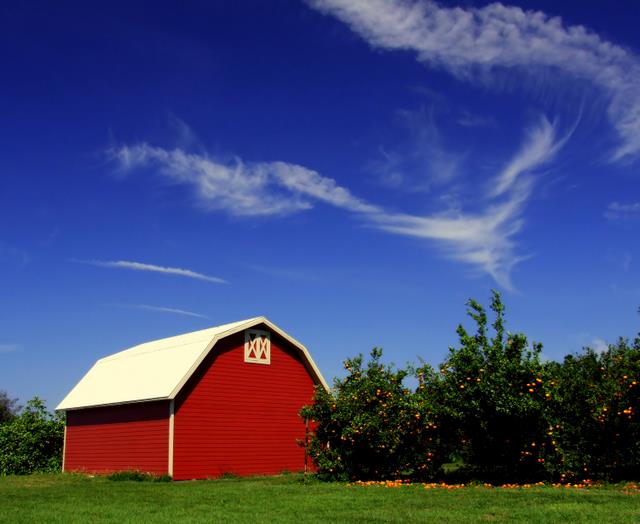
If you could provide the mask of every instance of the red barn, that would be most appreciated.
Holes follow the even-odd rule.
[[[124,470],[136,470],[158,474],[167,474],[178,480],[214,477],[227,473],[242,475],[279,473],[283,471],[302,471],[305,467],[305,452],[300,443],[305,437],[305,424],[298,414],[301,407],[311,401],[315,385],[328,386],[305,347],[263,316],[142,344],[99,360],[56,408],[67,412],[62,470],[102,473]]]

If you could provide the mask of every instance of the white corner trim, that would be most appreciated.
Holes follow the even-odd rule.
[[[65,418],[65,424],[64,429],[63,444],[62,465],[62,472],[66,471],[65,470],[66,450],[67,444],[66,446],[67,436],[67,427],[66,416]]]
[[[173,473],[174,451],[174,424],[175,426],[174,417],[175,413],[174,412],[175,407],[174,400],[170,400],[169,407],[169,430],[168,453],[168,475],[173,477]]]

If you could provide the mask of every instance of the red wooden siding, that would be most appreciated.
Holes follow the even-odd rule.
[[[284,470],[299,471],[304,469],[304,449],[297,443],[305,437],[305,426],[298,414],[301,407],[312,400],[314,382],[297,352],[287,341],[271,333],[271,365],[244,362],[244,333],[239,333],[219,342],[181,392],[176,400],[174,426],[174,479],[185,479],[213,477],[226,473],[242,475],[259,474],[277,474]]]
[[[157,401],[68,411],[65,450],[65,471],[81,471],[103,473],[121,470],[137,470],[157,474],[166,474],[168,470],[169,410],[169,401]]]

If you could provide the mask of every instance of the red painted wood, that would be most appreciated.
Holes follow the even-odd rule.
[[[295,348],[275,334],[271,335],[271,365],[244,362],[244,334],[240,333],[220,341],[176,399],[174,445],[174,479],[212,478],[227,473],[240,475],[263,474],[276,474],[285,470],[300,471],[304,469],[304,449],[297,443],[305,437],[305,426],[298,414],[300,409],[312,400],[314,381]]]
[[[157,474],[166,474],[168,470],[169,412],[169,401],[157,401],[68,411],[65,450],[65,471],[80,471],[103,473],[124,470],[137,470]]]

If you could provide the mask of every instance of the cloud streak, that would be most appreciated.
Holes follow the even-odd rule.
[[[20,347],[16,344],[0,344],[0,354],[16,352],[19,348]]]
[[[506,167],[490,180],[489,185],[491,189],[481,202],[483,209],[476,213],[466,213],[457,209],[429,216],[381,213],[371,217],[377,227],[390,233],[428,239],[439,242],[445,254],[454,259],[468,263],[491,275],[497,283],[506,289],[513,289],[511,274],[513,267],[527,257],[516,254],[516,244],[513,237],[522,229],[524,222],[522,214],[531,195],[534,184],[533,172],[552,158],[565,143],[569,135],[560,140],[556,140],[556,127],[542,116],[536,124],[530,127],[525,134],[525,139],[518,152],[511,158]]]
[[[549,161],[555,154],[561,145],[554,145],[555,137],[555,128],[545,116],[540,119],[539,125],[531,127],[527,132],[527,138],[520,152],[513,158],[492,183],[489,195],[495,197],[502,195],[515,184],[519,176]]]
[[[451,211],[430,216],[420,216],[405,214],[383,214],[372,217],[378,228],[384,231],[401,235],[428,239],[439,242],[445,254],[454,259],[465,262],[482,270],[491,275],[498,284],[507,289],[513,289],[511,278],[511,271],[516,264],[525,258],[515,254],[514,235],[521,230],[523,223],[521,215],[530,192],[529,184],[520,183],[509,199],[499,204],[492,205],[482,212],[474,214],[457,211]]]
[[[118,307],[137,309],[153,312],[167,313],[199,318],[208,319],[206,315],[201,314],[182,309],[166,307],[149,305],[145,304],[137,304],[129,305],[119,304]]]
[[[163,266],[132,261],[124,261],[80,260],[72,259],[73,262],[100,267],[108,268],[125,269],[137,271],[153,272],[190,278],[220,284],[228,284],[228,281],[218,277],[211,276],[193,271],[189,269]]]
[[[459,78],[472,81],[495,68],[505,68],[517,71],[545,68],[566,74],[580,81],[587,81],[601,90],[608,103],[607,115],[619,138],[619,143],[611,154],[611,160],[636,160],[640,155],[640,58],[632,52],[603,39],[583,26],[566,26],[559,17],[551,17],[539,11],[529,11],[496,3],[479,8],[443,7],[429,0],[308,0],[309,5],[323,13],[334,16],[346,24],[372,46],[381,49],[410,51],[416,53],[417,60],[430,66],[445,70]]]
[[[236,177],[263,180],[258,190],[269,203],[260,214],[279,214],[280,210],[294,211],[289,205],[295,198],[304,198],[308,204],[304,209],[310,208],[316,200],[357,214],[364,223],[382,231],[398,235],[428,239],[437,243],[446,256],[466,263],[491,275],[498,284],[507,289],[512,289],[511,272],[514,266],[525,258],[517,254],[514,236],[522,230],[523,222],[522,214],[534,186],[533,175],[536,169],[548,162],[568,140],[570,133],[557,140],[556,125],[541,117],[527,130],[522,146],[502,170],[490,180],[488,194],[477,198],[481,208],[480,212],[464,212],[457,208],[436,214],[424,216],[393,212],[355,197],[348,189],[340,186],[333,180],[305,167],[279,162],[246,164],[238,159]],[[141,146],[121,147],[115,157],[121,165],[131,170],[148,166],[150,161],[161,174],[179,178],[185,183],[199,188],[209,180],[210,169],[231,169],[214,162],[206,156],[188,154],[178,149],[170,151],[142,144]],[[217,282],[222,280],[188,270],[124,261],[87,261],[98,266],[162,272]],[[256,193],[247,181],[236,182],[231,201],[256,198]],[[212,194],[201,195],[207,205],[211,199],[214,204],[220,191],[216,190]],[[284,194],[274,193],[267,180],[277,180],[277,189],[289,191]],[[225,205],[221,209],[232,214],[238,214],[238,207]],[[244,215],[254,216],[255,207]],[[188,172],[189,167],[195,167],[197,172]],[[243,195],[242,191],[250,191],[250,195]]]
[[[193,188],[200,205],[207,209],[224,211],[234,216],[244,217],[284,215],[312,208],[316,200],[357,213],[374,213],[377,208],[352,195],[349,190],[340,186],[332,179],[321,175],[317,172],[299,165],[276,161],[270,162],[246,163],[237,157],[232,164],[221,163],[205,154],[190,154],[179,148],[168,150],[142,143],[132,146],[124,146],[110,149],[107,154],[119,167],[121,171],[128,172],[145,168],[155,168],[160,175],[172,182]]]
[[[640,219],[640,202],[622,203],[615,201],[610,203],[604,213],[605,218],[611,221],[618,221]]]

